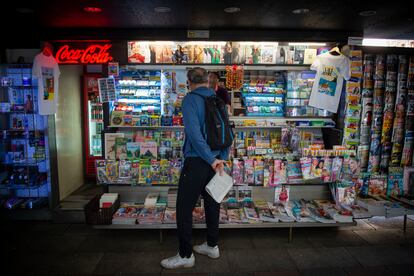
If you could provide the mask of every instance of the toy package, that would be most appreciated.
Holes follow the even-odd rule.
[[[107,160],[106,165],[106,173],[108,180],[109,183],[114,183],[117,181],[118,177],[118,162],[114,160]]]
[[[104,184],[108,182],[108,180],[106,172],[106,160],[96,160],[96,167],[97,183],[100,184]]]
[[[246,159],[244,162],[245,171],[244,176],[244,181],[246,185],[253,185],[254,183],[254,160],[250,159]]]
[[[308,157],[302,157],[300,160],[301,167],[303,178],[303,179],[307,180],[313,178],[311,174],[311,167],[312,159]]]
[[[160,161],[156,160],[151,160],[151,168],[150,172],[151,178],[151,183],[154,184],[160,184]]]
[[[263,185],[264,171],[264,164],[263,160],[259,159],[255,159],[254,162],[254,185],[258,186],[262,186]]]
[[[151,184],[151,165],[149,161],[150,160],[141,160],[140,164],[139,165],[140,169],[139,170],[140,174],[139,175],[139,184],[143,184],[141,185],[147,184]]]
[[[130,182],[131,178],[131,162],[127,160],[120,160],[119,163],[119,173],[118,178],[123,182]]]
[[[131,162],[131,177],[132,183],[136,183],[135,184],[139,182],[139,162],[138,160],[134,160],[132,161]]]

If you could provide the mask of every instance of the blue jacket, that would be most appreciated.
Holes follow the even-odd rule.
[[[191,95],[192,91],[184,97],[182,105],[183,118],[185,130],[185,140],[183,148],[184,157],[200,157],[208,163],[212,164],[218,155],[219,159],[226,160],[228,159],[230,147],[224,150],[218,150],[212,151],[206,141],[205,128],[205,106],[204,99],[196,95]],[[209,96],[214,95],[214,91],[206,87],[199,87],[193,91],[204,96]]]

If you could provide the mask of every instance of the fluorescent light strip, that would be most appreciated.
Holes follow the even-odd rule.
[[[385,39],[365,38],[363,38],[362,45],[365,46],[369,46],[388,47],[395,47],[410,48],[414,48],[414,40],[401,40]]]
[[[310,42],[292,42],[287,44],[290,46],[326,46],[326,43],[322,43]]]

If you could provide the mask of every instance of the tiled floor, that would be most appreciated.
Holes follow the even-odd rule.
[[[149,230],[96,230],[89,226],[80,224],[20,223],[2,222],[0,226],[1,236],[1,275],[148,275],[171,274],[204,275],[340,275],[414,275],[414,218],[409,218],[407,233],[402,232],[402,218],[384,219],[375,218],[361,221],[355,227],[330,228],[294,229],[292,242],[288,243],[288,229],[221,229],[221,257],[217,260],[211,260],[203,256],[196,256],[196,264],[195,268],[170,271],[162,269],[159,264],[160,259],[176,254],[177,246],[174,230],[163,231],[164,243],[159,243],[159,231]],[[194,242],[203,242],[205,230],[194,230]]]

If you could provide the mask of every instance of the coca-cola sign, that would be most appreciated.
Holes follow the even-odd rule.
[[[86,48],[71,48],[70,45],[64,45],[60,47],[56,53],[55,57],[58,63],[63,64],[98,64],[107,63],[113,60],[113,58],[109,52],[109,49],[113,46],[110,44],[95,44],[87,46]]]

